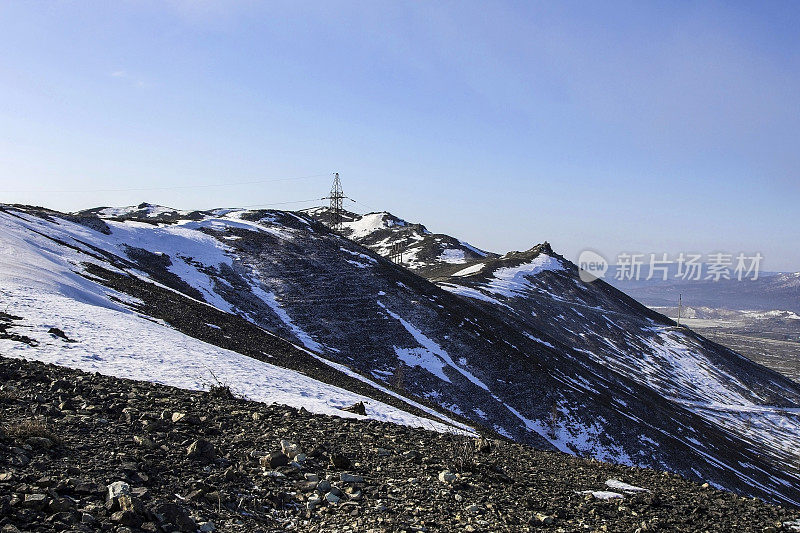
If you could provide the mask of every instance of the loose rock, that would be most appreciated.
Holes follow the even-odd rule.
[[[191,459],[206,464],[216,462],[216,453],[213,444],[206,440],[200,439],[193,442],[187,449],[187,456]]]

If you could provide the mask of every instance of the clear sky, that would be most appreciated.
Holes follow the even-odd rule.
[[[184,208],[255,205],[315,199],[328,193],[330,172],[339,171],[356,211],[386,210],[494,251],[522,250],[546,239],[571,260],[586,246],[612,257],[619,252],[762,252],[766,269],[800,271],[800,2],[399,2],[23,1],[0,2],[0,202],[30,203],[65,210],[149,202]],[[319,202],[281,205],[299,209]],[[307,177],[299,180],[271,181],[267,178]]]

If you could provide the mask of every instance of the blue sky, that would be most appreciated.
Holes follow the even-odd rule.
[[[762,252],[767,270],[800,270],[800,6],[794,2],[202,2],[18,2],[0,3],[0,201],[69,209],[148,202],[186,208],[269,204],[319,198],[329,190],[328,172],[339,171],[356,211],[385,210],[498,252],[526,248],[546,239],[571,260],[586,246],[613,258],[618,252]],[[304,176],[313,178],[212,187],[192,187]],[[315,203],[285,204],[299,209]]]

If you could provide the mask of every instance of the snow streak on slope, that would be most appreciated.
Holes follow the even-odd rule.
[[[228,385],[235,394],[252,400],[307,408],[310,412],[349,417],[358,416],[339,409],[362,400],[367,406],[368,418],[408,425],[448,431],[445,425],[415,416],[364,396],[314,380],[300,373],[255,360],[249,357],[202,342],[135,314],[122,312],[77,301],[59,294],[38,293],[32,298],[26,289],[11,290],[4,285],[0,294],[13,312],[24,317],[25,334],[40,342],[36,347],[8,340],[0,340],[0,350],[8,356],[40,361],[118,377],[159,383],[191,390],[205,390],[219,382]],[[69,343],[46,333],[50,327],[60,327],[79,342]],[[0,280],[5,281],[3,274],[7,265],[0,265]]]
[[[445,365],[454,369],[480,388],[490,391],[486,385],[472,374],[455,363],[447,352],[433,340],[426,336],[414,326],[395,313],[386,308],[384,304],[378,302],[379,306],[385,310],[388,315],[400,322],[403,326],[422,347],[409,350],[405,349],[406,362],[411,366],[420,366],[430,371],[445,381],[450,382],[450,379],[445,376],[443,370]]]
[[[10,340],[0,340],[0,349],[5,355],[42,361],[125,378],[149,381],[195,390],[206,389],[219,381],[230,386],[234,393],[259,401],[276,402],[307,409],[312,412],[345,416],[358,416],[338,409],[360,401],[365,402],[369,418],[445,431],[450,431],[447,426],[411,414],[361,395],[317,381],[298,372],[282,368],[188,337],[164,324],[131,311],[118,302],[133,302],[130,297],[102,286],[81,276],[79,262],[87,260],[85,256],[25,229],[47,224],[39,219],[26,217],[27,224],[0,212],[0,238],[2,242],[0,257],[0,298],[9,312],[23,317],[24,334],[39,342],[37,347]],[[92,230],[64,221],[58,221],[64,238],[68,234],[87,236]],[[47,333],[50,327],[58,327],[76,342],[68,342]],[[159,233],[171,244],[182,243],[184,252],[189,250],[173,230],[168,233]],[[210,260],[207,249],[204,254],[194,254]],[[106,243],[113,247],[114,242],[109,238]]]
[[[269,305],[270,307],[290,329],[303,344],[307,348],[311,350],[318,351],[322,349],[322,345],[312,339],[309,335],[293,322],[289,315],[281,306],[274,293],[265,291],[260,286],[251,286],[250,288],[253,293],[263,301]]]

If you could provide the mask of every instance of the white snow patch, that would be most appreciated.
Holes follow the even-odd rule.
[[[579,494],[591,494],[594,498],[603,500],[618,499],[624,499],[623,495],[615,492],[607,491],[597,491],[588,490],[584,491],[580,491]]]
[[[523,294],[525,290],[532,287],[527,278],[545,271],[553,271],[564,270],[563,266],[559,260],[543,253],[541,253],[529,262],[521,264],[515,267],[505,267],[497,269],[493,273],[493,279],[486,284],[486,290],[490,292],[503,295],[508,297],[512,297]]]
[[[296,325],[288,314],[279,303],[275,294],[271,292],[266,291],[257,285],[251,285],[251,292],[267,304],[292,332],[298,340],[302,342],[304,346],[310,350],[318,352],[324,348],[321,344],[312,339],[303,329]]]
[[[550,348],[554,348],[554,346],[550,343],[539,338],[527,332],[523,332],[524,335],[530,339],[533,340]]]
[[[340,250],[359,258],[366,260],[376,265],[378,261],[374,258],[368,255],[342,247],[340,247]]]
[[[488,253],[482,250],[477,248],[466,242],[460,240],[459,243],[470,250],[474,253],[482,257],[484,257],[488,256]]]
[[[442,432],[452,432],[475,435],[474,429],[465,424],[455,421],[431,408],[418,403],[403,396],[355,372],[346,366],[332,361],[315,354],[308,352],[314,357],[325,364],[344,373],[345,374],[364,382],[375,388],[427,413],[432,415],[446,423],[435,429]],[[390,375],[393,373],[386,371],[372,371],[375,373]],[[448,428],[447,425],[452,426]]]
[[[484,268],[485,264],[483,263],[478,263],[465,268],[453,274],[453,276],[466,276],[474,274],[480,272]]]
[[[489,389],[483,382],[454,362],[448,353],[434,341],[426,336],[419,330],[411,324],[395,313],[389,310],[382,302],[378,301],[377,304],[390,316],[401,323],[404,327],[425,350],[429,354],[437,358],[461,374],[474,384],[488,391]],[[451,380],[445,379],[449,382]]]
[[[446,263],[458,264],[466,261],[465,257],[465,253],[462,249],[448,248],[443,250],[439,257],[439,260]]]
[[[384,212],[365,214],[358,219],[351,222],[343,222],[343,227],[348,228],[352,230],[351,238],[355,240],[365,237],[378,230],[388,228],[396,225],[393,219],[391,219],[388,213]],[[404,223],[399,225],[406,225]]]
[[[460,296],[483,301],[511,309],[511,307],[491,297],[476,289],[459,285],[447,283],[440,283],[439,286],[443,289],[449,292]]]
[[[433,374],[440,379],[449,383],[451,382],[444,372],[445,363],[432,352],[423,347],[411,348],[405,348],[394,346],[395,353],[399,359],[409,366],[422,368]]]
[[[636,492],[649,492],[648,490],[643,488],[631,485],[616,479],[610,479],[605,482],[606,486],[612,489],[618,490],[618,491],[635,493]]]

